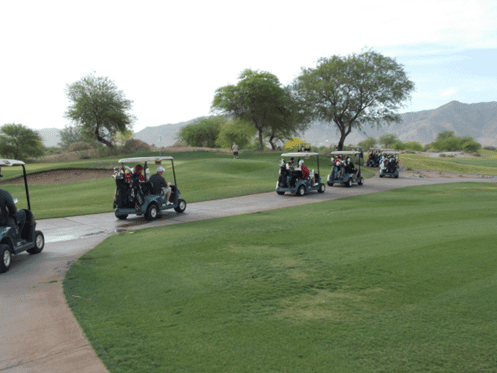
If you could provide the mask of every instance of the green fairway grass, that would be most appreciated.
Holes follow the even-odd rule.
[[[198,152],[174,153],[177,182],[182,197],[189,203],[273,191],[277,180],[281,153],[265,153],[245,152],[235,161],[231,155],[202,151]],[[31,205],[37,219],[60,217],[108,212],[112,211],[115,182],[111,176],[113,171],[109,168],[109,178],[75,183],[49,185],[29,185]],[[66,168],[101,168],[117,166],[119,158],[115,157],[85,162],[65,162],[49,164],[31,164],[26,167],[29,173]],[[0,185],[0,188],[8,190],[13,196],[19,198],[18,208],[27,208],[24,185]],[[5,179],[11,179],[22,175],[22,168],[4,167],[2,171]],[[322,177],[325,181],[330,169],[328,158],[322,156],[320,165]],[[174,183],[170,162],[164,162],[166,180]],[[308,168],[317,170],[316,160],[312,158],[306,161]],[[375,170],[363,169],[364,178],[374,177]],[[158,154],[142,153],[133,156],[150,156]],[[151,164],[152,174],[157,166]]]
[[[462,157],[458,158],[442,157],[432,157],[416,154],[401,154],[400,159],[405,168],[421,169],[438,171],[474,174],[497,175],[497,157],[494,152],[487,151],[488,155],[485,157]]]
[[[466,183],[414,187],[265,212],[129,232],[113,236],[85,255],[70,268],[64,281],[64,292],[69,305],[98,355],[111,372],[490,372],[497,371],[495,348],[497,344],[497,253],[496,249],[497,184]]]

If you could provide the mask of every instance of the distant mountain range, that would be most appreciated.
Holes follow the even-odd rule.
[[[346,144],[356,144],[369,136],[378,137],[383,134],[388,133],[397,135],[402,142],[411,141],[418,141],[424,145],[435,140],[437,133],[448,130],[454,131],[457,136],[471,136],[484,146],[497,145],[497,102],[466,104],[456,101],[452,101],[436,109],[401,114],[402,121],[399,125],[383,126],[378,130],[366,127],[364,133],[354,131],[346,138]],[[177,140],[177,135],[182,127],[205,117],[200,117],[185,122],[148,127],[134,134],[134,139],[139,139],[151,145],[166,147],[174,144]],[[317,146],[337,144],[339,137],[334,126],[324,122],[313,122],[308,129],[301,137],[313,145]],[[60,141],[59,130],[54,128],[38,130],[46,147],[55,146]]]

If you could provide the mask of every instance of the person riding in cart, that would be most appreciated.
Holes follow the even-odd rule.
[[[291,157],[287,167],[283,168],[283,165],[280,165],[279,176],[276,186],[276,193],[283,196],[286,192],[294,193],[299,196],[303,196],[309,191],[316,191],[322,194],[325,190],[325,185],[321,182],[321,178],[319,174],[319,154],[310,152],[297,152],[293,153],[286,153],[282,154],[282,157]],[[304,158],[316,157],[318,173],[310,172],[303,159],[298,159],[298,168],[293,168],[295,157]],[[286,174],[288,171],[288,177]]]
[[[179,198],[180,192],[177,186],[173,157],[165,156],[157,157],[142,157],[122,159],[118,162],[125,168],[125,163],[138,162],[133,172],[129,184],[124,178],[116,177],[116,191],[114,201],[114,211],[116,218],[124,220],[131,214],[144,215],[147,220],[151,220],[156,219],[161,211],[172,209],[181,214],[186,208],[186,203],[184,199]],[[162,175],[165,169],[160,163],[164,161],[171,161],[174,184],[167,183]],[[148,163],[155,163],[157,174],[148,177],[150,170]],[[145,169],[145,175],[141,172]]]

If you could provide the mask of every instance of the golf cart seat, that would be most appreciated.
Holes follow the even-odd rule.
[[[140,182],[144,195],[151,194],[155,194],[154,191],[153,183],[149,181],[142,181],[144,182]]]

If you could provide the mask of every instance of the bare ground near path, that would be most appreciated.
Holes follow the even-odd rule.
[[[0,276],[0,315],[0,372],[17,373],[39,372],[44,373],[61,372],[96,373],[108,371],[96,355],[68,307],[64,298],[62,282],[67,271],[71,264],[102,241],[116,232],[169,225],[242,214],[313,203],[413,186],[458,182],[496,182],[497,178],[488,179],[459,177],[443,178],[416,177],[402,173],[400,178],[396,179],[375,177],[367,180],[363,186],[343,187],[328,187],[324,194],[310,193],[302,198],[291,195],[278,196],[275,192],[190,204],[184,214],[166,213],[158,220],[147,222],[141,217],[134,217],[124,221],[117,220],[112,213],[39,220],[37,226],[45,235],[47,245],[41,254],[32,256],[23,254],[14,257],[11,270]]]
[[[112,176],[114,170],[108,169],[65,169],[63,170],[52,170],[52,171],[36,173],[27,175],[28,185],[48,185],[68,183],[79,182],[104,178]],[[0,183],[3,184],[24,185],[24,181],[23,177],[18,178]]]

